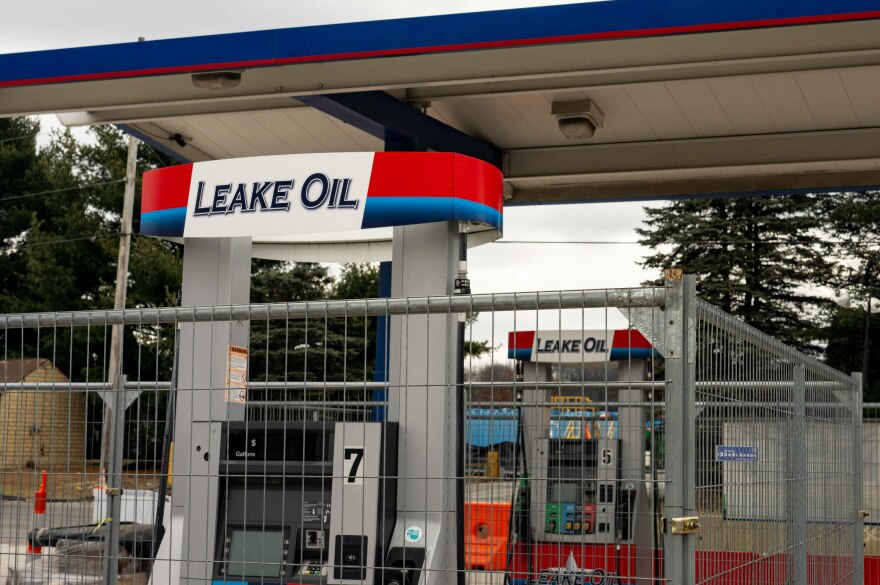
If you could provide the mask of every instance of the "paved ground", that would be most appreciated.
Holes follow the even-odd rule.
[[[24,545],[18,545],[0,544],[0,583],[5,583],[8,573],[9,568],[23,566],[27,561],[26,549]]]
[[[33,501],[24,501],[2,500],[0,504],[0,545],[13,545],[25,541],[26,533],[31,529]],[[92,501],[74,501],[72,502],[51,502],[47,504],[47,510],[45,526],[71,526],[91,523],[92,517]]]
[[[774,543],[783,535],[779,532],[785,528],[777,523],[741,522],[724,522],[721,518],[703,513],[704,535],[712,535],[704,544],[703,549],[710,544],[718,545],[723,541],[726,550],[745,550],[756,549],[757,542]],[[10,563],[23,562],[26,557],[24,548],[27,532],[31,529],[32,515],[32,501],[0,501],[0,584],[5,583],[7,567]],[[90,523],[92,518],[92,501],[74,501],[70,502],[50,502],[47,506],[46,526],[70,526]],[[482,501],[509,502],[515,481],[493,481],[469,482],[467,501]],[[880,526],[873,526],[865,531],[866,555],[880,555]],[[469,575],[468,582],[472,585],[498,585],[503,579],[501,574],[475,573]]]

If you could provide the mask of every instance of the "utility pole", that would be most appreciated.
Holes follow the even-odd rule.
[[[105,516],[111,518],[105,543],[104,584],[113,585],[117,582],[117,562],[119,546],[119,518],[121,507],[121,490],[122,452],[126,403],[121,368],[122,360],[124,325],[112,325],[108,373],[109,388],[103,394],[105,406],[102,439],[102,467],[107,470],[106,503]],[[114,304],[115,311],[125,309],[135,187],[138,140],[129,136],[125,185]]]
[[[129,136],[123,207],[120,228],[120,239],[115,289],[114,310],[125,309],[128,278],[128,270],[130,251],[133,208],[134,204],[137,154],[139,142],[136,138]],[[108,366],[108,378],[109,390],[104,392],[102,396],[105,402],[101,450],[101,469],[107,471],[109,462],[108,448],[110,435],[111,412],[115,402],[115,391],[119,381],[123,342],[123,325],[112,325]]]

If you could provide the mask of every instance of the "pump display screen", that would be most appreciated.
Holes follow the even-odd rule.
[[[226,575],[246,577],[278,577],[281,573],[281,565],[283,553],[283,544],[284,536],[282,531],[244,530],[230,530],[229,535]]]
[[[578,487],[577,483],[561,482],[552,484],[551,495],[551,501],[559,503],[569,503],[578,501]]]

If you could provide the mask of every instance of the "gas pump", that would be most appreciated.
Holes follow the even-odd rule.
[[[228,422],[223,425],[218,506],[218,528],[212,578],[214,583],[245,581],[252,584],[267,583],[335,584],[373,582],[375,568],[383,565],[393,527],[396,505],[397,423],[343,423],[300,422],[290,423]]]
[[[616,533],[616,509],[620,470],[619,440],[614,432],[611,437],[592,426],[598,421],[595,408],[587,406],[564,406],[551,408],[549,424],[543,434],[530,432],[531,442],[527,441],[532,458],[530,466],[535,472],[532,482],[530,506],[532,539],[541,542],[604,542]]]
[[[530,578],[547,584],[587,576],[597,583],[606,582],[594,579],[615,576],[615,583],[650,579],[652,560],[652,523],[644,465],[644,435],[643,390],[620,387],[615,412],[602,411],[585,396],[551,396],[551,366],[606,367],[607,362],[616,362],[620,382],[646,381],[646,360],[656,354],[649,341],[635,329],[613,331],[512,331],[509,336],[509,356],[518,360],[524,388],[522,392],[522,425],[529,478],[528,501],[528,534],[519,536],[529,541],[517,550],[528,557]]]

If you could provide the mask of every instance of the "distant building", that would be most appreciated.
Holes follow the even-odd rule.
[[[44,468],[57,470],[82,467],[85,462],[86,424],[86,397],[84,392],[73,392],[67,384],[69,379],[48,359],[0,360],[0,469]],[[15,383],[46,383],[45,387],[16,388]]]

